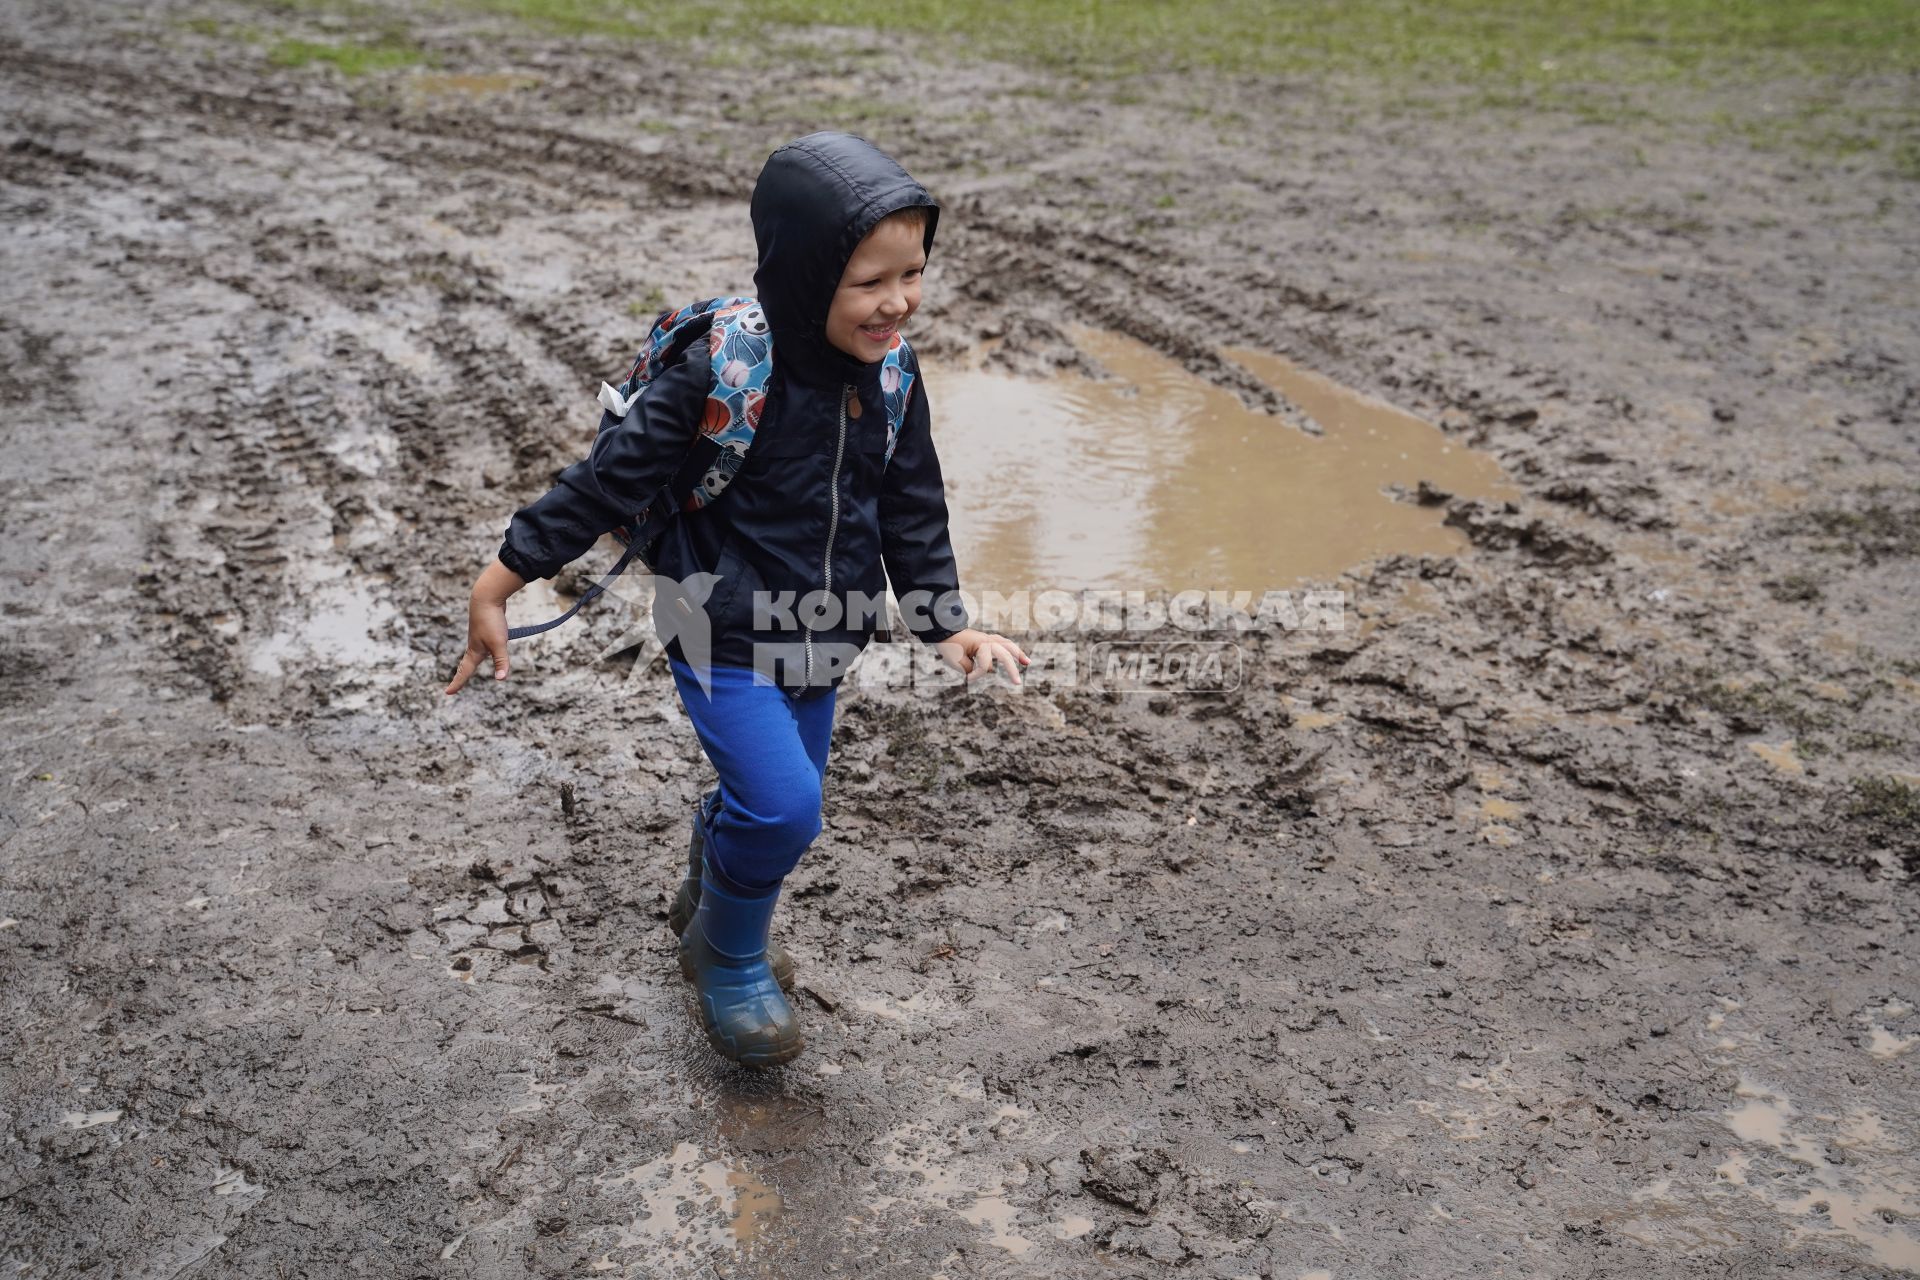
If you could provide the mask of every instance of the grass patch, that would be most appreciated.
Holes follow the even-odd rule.
[[[1897,507],[1883,502],[1875,501],[1854,510],[1825,509],[1808,512],[1801,518],[1818,533],[1834,541],[1824,548],[1858,555],[1870,562],[1893,557],[1909,557],[1920,555],[1920,506]]]
[[[1920,139],[1909,138],[1897,142],[1893,149],[1891,159],[1893,171],[1902,178],[1911,181],[1920,181]]]
[[[1569,206],[1555,217],[1560,225],[1585,224],[1596,228],[1612,225],[1625,225],[1641,228],[1656,234],[1670,236],[1703,235],[1711,231],[1711,224],[1703,217],[1681,211],[1665,209],[1650,203],[1633,205],[1607,206]]]
[[[651,319],[657,316],[667,308],[668,304],[664,290],[658,284],[650,287],[646,294],[629,302],[626,311],[630,317]]]
[[[1908,879],[1920,875],[1920,790],[1895,778],[1870,776],[1855,779],[1843,801],[1842,813],[1856,825],[1858,830],[1885,853],[1876,850],[1874,860],[1884,865],[1887,853],[1897,858]]]
[[[333,66],[347,76],[357,76],[419,64],[426,60],[425,52],[412,44],[386,39],[376,43],[343,42],[333,43],[296,39],[286,39],[276,42],[268,51],[268,61],[277,67],[298,68],[320,63]]]
[[[1844,740],[1845,749],[1852,752],[1868,752],[1886,754],[1892,754],[1905,750],[1906,744],[1903,740],[1885,732],[1872,730],[1850,732]]]
[[[1908,0],[1415,0],[1200,0],[1174,6],[1159,0],[1030,0],[1013,19],[1001,5],[974,0],[733,0],[697,5],[671,0],[450,0],[459,7],[510,15],[552,30],[671,37],[745,36],[768,27],[842,26],[963,40],[982,52],[1089,74],[1205,70],[1257,73],[1435,74],[1461,80],[1677,79],[1752,69],[1843,76],[1920,70],[1920,9]]]
[[[1848,810],[1851,815],[1888,826],[1920,829],[1920,790],[1893,778],[1870,777],[1853,780]]]
[[[1839,104],[1859,96],[1849,83],[1920,75],[1920,7],[1911,0],[1189,0],[1031,0],[1016,12],[986,0],[578,0],[426,0],[441,11],[498,15],[552,35],[608,37],[692,45],[687,54],[702,66],[747,70],[771,63],[837,75],[906,48],[932,57],[992,57],[1060,73],[1062,95],[1096,91],[1118,103],[1145,96],[1123,78],[1148,73],[1188,76],[1210,102],[1218,92],[1212,74],[1297,78],[1314,83],[1330,101],[1369,83],[1419,113],[1477,114],[1489,108],[1558,113],[1602,129],[1671,121],[1674,105],[1648,96],[1647,85],[1741,92],[1724,119],[1704,110],[1700,121],[1756,145],[1838,160],[1853,156],[1898,175],[1920,181],[1920,104],[1900,93],[1869,114]],[[411,61],[404,48],[366,34],[356,46],[288,42],[275,48],[295,65],[328,60],[351,75]],[[325,13],[367,33],[390,31],[394,15],[367,0],[251,0],[255,7],[284,14]],[[817,120],[859,130],[925,105],[856,102],[820,105]]]
[[[1770,725],[1780,725],[1800,735],[1833,727],[1837,719],[1830,709],[1804,705],[1776,687],[1709,678],[1694,686],[1692,700],[1727,719],[1730,728],[1737,733],[1758,733]]]

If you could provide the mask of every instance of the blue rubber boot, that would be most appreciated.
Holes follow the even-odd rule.
[[[701,895],[704,871],[705,831],[719,811],[719,791],[715,787],[702,796],[695,813],[689,845],[688,872],[682,881],[668,913],[668,924],[676,936],[683,935],[697,908]],[[783,989],[792,990],[795,973],[793,961],[786,949],[777,942],[769,941],[767,945],[768,961],[777,981]]]
[[[772,974],[767,955],[767,936],[779,891],[777,885],[762,896],[746,896],[735,889],[717,884],[713,868],[708,866],[704,873],[698,906],[680,940],[679,962],[683,975],[695,985],[703,1027],[714,1050],[727,1059],[749,1067],[772,1067],[791,1061],[804,1049],[804,1042],[795,1013]]]

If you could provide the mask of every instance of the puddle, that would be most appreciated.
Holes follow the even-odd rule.
[[[1516,497],[1494,460],[1451,441],[1434,426],[1265,353],[1235,350],[1226,354],[1284,392],[1324,429],[1318,439],[1254,411],[1146,345],[1121,335],[1082,329],[1075,342],[1115,377],[1101,382],[1070,374],[1039,382],[963,366],[938,369],[931,382],[956,549],[972,591],[1029,589],[1272,590],[1330,578],[1367,561],[1393,553],[1451,555],[1465,548],[1464,535],[1441,524],[1442,511],[1389,497],[1387,485],[1411,492],[1423,479],[1452,494],[1488,498]]]
[[[1289,695],[1282,695],[1282,700],[1288,709],[1291,726],[1304,731],[1314,731],[1330,727],[1343,721],[1346,717],[1344,713],[1312,709],[1312,704]]]
[[[1496,770],[1488,767],[1477,767],[1474,771],[1474,783],[1481,796],[1471,815],[1480,822],[1477,834],[1479,839],[1498,848],[1510,848],[1522,841],[1521,833],[1510,824],[1525,816],[1524,806],[1500,793],[1511,790],[1513,784]]]
[[[266,1196],[265,1187],[249,1180],[244,1170],[231,1166],[221,1165],[217,1171],[215,1179],[209,1187],[213,1195],[227,1199],[232,1210],[242,1213],[246,1212]]]
[[[306,615],[256,646],[249,655],[249,668],[260,675],[284,676],[287,667],[309,661],[328,666],[372,666],[410,662],[412,653],[375,638],[373,634],[398,616],[390,604],[374,599],[362,584],[350,581],[325,584],[305,595]]]
[[[64,1112],[58,1118],[59,1125],[64,1128],[83,1130],[117,1122],[122,1117],[122,1111],[117,1109],[88,1112]]]
[[[371,579],[351,574],[344,566],[315,559],[289,575],[290,599],[276,619],[276,630],[247,646],[247,668],[256,675],[273,678],[316,669],[333,673],[354,672],[336,685],[335,705],[350,708],[367,704],[375,687],[390,687],[407,678],[417,655],[391,636],[405,625],[395,607],[375,593]]]
[[[926,993],[920,992],[904,1000],[884,995],[858,997],[851,1001],[853,1007],[863,1012],[887,1021],[903,1023],[917,1020],[918,1016],[929,1011],[933,1007]]]
[[[671,1152],[619,1176],[600,1180],[602,1186],[634,1185],[642,1189],[642,1213],[620,1229],[619,1246],[707,1253],[749,1246],[783,1216],[784,1202],[776,1190],[730,1160],[708,1158],[695,1143],[682,1141]]]
[[[904,1180],[895,1180],[909,1193],[901,1195],[880,1194],[873,1199],[870,1207],[878,1213],[901,1201],[934,1202],[986,1232],[986,1242],[1014,1257],[1022,1257],[1034,1248],[1032,1241],[1014,1230],[1019,1210],[1011,1203],[1006,1182],[983,1186],[946,1166],[954,1154],[939,1143],[939,1156],[917,1144],[911,1125],[889,1132],[879,1166],[893,1175],[904,1175]],[[1059,1239],[1062,1225],[1086,1222],[1079,1234],[1092,1229],[1092,1221],[1070,1218],[1049,1228]]]
[[[1602,1218],[1618,1234],[1650,1247],[1705,1257],[1733,1248],[1757,1249],[1765,1238],[1750,1208],[1755,1200],[1789,1221],[1788,1248],[1814,1240],[1833,1248],[1859,1247],[1880,1266],[1920,1273],[1920,1238],[1912,1230],[1920,1205],[1910,1141],[1893,1135],[1882,1118],[1859,1108],[1838,1114],[1802,1112],[1785,1093],[1741,1075],[1731,1104],[1718,1117],[1738,1142],[1703,1180],[1687,1175],[1664,1176],[1634,1190],[1620,1209]]]
[[[456,98],[485,98],[537,86],[541,81],[532,75],[509,73],[426,73],[415,74],[407,83],[407,92],[417,100]]]
[[[1446,1108],[1429,1100],[1411,1099],[1410,1104],[1416,1113],[1435,1120],[1453,1141],[1478,1141],[1487,1137],[1486,1116],[1482,1113],[1459,1108]]]
[[[1032,1242],[1017,1234],[1012,1228],[1018,1212],[1002,1194],[997,1195],[983,1194],[976,1197],[971,1206],[955,1209],[959,1216],[977,1227],[983,1227],[988,1231],[987,1242],[1016,1257],[1023,1256],[1033,1248]]]
[[[1394,604],[1392,612],[1425,616],[1439,616],[1443,610],[1443,603],[1438,593],[1426,582],[1415,579],[1404,583]]]
[[[1748,487],[1737,491],[1717,490],[1710,494],[1707,504],[1709,510],[1718,515],[1740,517],[1771,514],[1795,510],[1807,496],[1807,489],[1773,480],[1755,489]]]
[[[1805,772],[1804,766],[1797,754],[1796,744],[1792,739],[1775,744],[1753,742],[1748,744],[1749,750],[1777,772],[1792,776],[1802,776]]]
[[[1724,1219],[1719,1206],[1701,1206],[1692,1195],[1674,1192],[1671,1178],[1660,1178],[1630,1194],[1631,1211],[1601,1215],[1604,1222],[1620,1235],[1648,1248],[1671,1250],[1678,1247],[1681,1252],[1692,1254],[1712,1253],[1742,1245],[1744,1238],[1732,1221]]]
[[[1803,1115],[1785,1094],[1742,1076],[1736,1091],[1736,1104],[1722,1114],[1723,1123],[1746,1148],[1733,1152],[1715,1169],[1718,1181],[1759,1198],[1772,1209],[1795,1220],[1793,1240],[1852,1241],[1881,1266],[1920,1273],[1920,1238],[1910,1225],[1920,1218],[1920,1177],[1914,1173],[1911,1144],[1894,1140],[1881,1117],[1857,1108],[1842,1116],[1821,1114]],[[1845,1150],[1844,1164],[1827,1160],[1829,1147]]]
[[[1890,1060],[1904,1054],[1915,1044],[1920,1042],[1920,1035],[1901,1036],[1874,1022],[1870,1027],[1870,1040],[1867,1051],[1875,1059]]]

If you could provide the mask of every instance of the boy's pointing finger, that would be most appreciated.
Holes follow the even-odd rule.
[[[477,664],[478,655],[469,650],[464,656],[456,671],[456,673],[443,692],[447,695],[455,694],[463,687]]]

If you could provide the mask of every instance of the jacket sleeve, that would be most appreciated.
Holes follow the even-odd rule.
[[[712,378],[707,343],[697,339],[680,359],[661,372],[633,402],[624,418],[598,432],[588,457],[561,471],[550,491],[514,514],[498,556],[502,563],[525,579],[550,577],[592,547],[599,537],[626,522],[673,476],[698,434]]]
[[[909,629],[924,643],[937,643],[970,625],[958,588],[956,564],[950,541],[942,475],[931,434],[925,378],[916,378],[894,452],[886,468],[879,510],[883,561]]]

